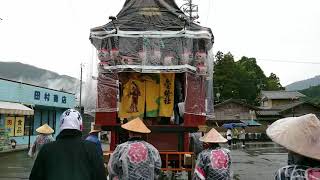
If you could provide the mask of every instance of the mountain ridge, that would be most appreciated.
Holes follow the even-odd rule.
[[[297,81],[286,86],[286,90],[290,91],[294,91],[307,89],[311,87],[320,85],[320,75],[319,75],[315,76],[315,77],[303,80]]]
[[[79,80],[73,77],[65,75],[59,75],[58,73],[31,65],[18,62],[4,62],[0,61],[0,77],[6,79],[22,82],[43,87],[59,90],[61,90],[72,93],[77,93],[79,88]]]

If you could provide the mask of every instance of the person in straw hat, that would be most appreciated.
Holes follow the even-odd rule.
[[[230,171],[230,167],[231,163],[230,152],[228,149],[223,148],[219,146],[219,143],[225,143],[228,141],[222,135],[213,128],[211,130],[198,140],[203,141],[205,149],[198,156],[196,164],[194,173],[193,180],[203,180],[207,179],[224,180],[231,180]]]
[[[39,134],[36,138],[35,142],[34,143],[30,149],[28,155],[33,158],[36,158],[40,150],[43,146],[43,145],[48,143],[54,141],[52,135],[54,132],[54,130],[47,124],[45,124],[40,127],[36,129],[36,133],[37,131]]]
[[[129,131],[129,139],[128,141],[117,146],[110,158],[108,165],[108,171],[111,179],[136,180],[150,180],[157,179],[161,171],[161,159],[158,150],[152,145],[146,142],[142,139],[142,135],[146,134],[151,132],[146,126],[140,118],[136,118],[121,126],[124,130],[125,129]]]
[[[280,145],[285,147],[288,151],[288,166],[283,167],[278,170],[275,175],[275,180],[299,179],[300,180],[313,180],[320,179],[320,169],[315,167],[320,167],[320,122],[318,118],[313,114],[309,114],[298,117],[293,117],[285,118],[278,120],[270,125],[266,131],[267,135],[275,142]]]
[[[82,139],[82,118],[80,113],[73,109],[68,109],[60,116],[60,132],[55,141],[44,145],[40,151],[35,161],[30,175],[28,180],[105,180],[106,178],[105,169],[102,156],[98,155],[95,144],[91,142]]]
[[[99,155],[103,156],[103,153],[101,143],[98,137],[99,133],[100,131],[101,133],[101,127],[97,125],[94,125],[90,132],[89,131],[89,136],[85,139],[88,141],[95,143],[95,144],[97,148],[98,154],[101,154]]]

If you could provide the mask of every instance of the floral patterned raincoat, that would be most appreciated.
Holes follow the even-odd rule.
[[[111,180],[115,179],[128,180],[152,180],[156,179],[160,173],[161,167],[161,159],[158,151],[155,147],[139,138],[132,138],[127,142],[123,143],[117,146],[117,147],[111,156],[109,161],[108,168],[109,174]]]
[[[275,175],[275,180],[319,180],[320,178],[320,168],[312,168],[307,166],[295,165],[289,165],[284,167],[283,167],[278,170]]]
[[[53,139],[52,135],[39,134],[36,138],[36,139],[29,152],[29,156],[36,159],[37,155],[43,146],[43,145],[53,141],[55,140]]]
[[[198,157],[193,178],[193,180],[207,180],[205,179],[212,180],[229,180],[231,179],[230,172],[231,159],[229,150],[228,150],[224,148],[208,148],[210,149],[203,150],[198,156]]]

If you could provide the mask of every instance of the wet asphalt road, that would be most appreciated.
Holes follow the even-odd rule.
[[[27,152],[28,151],[19,151],[21,152],[4,153],[0,154],[0,179],[3,180],[17,180],[28,179],[33,163],[32,159],[28,157]]]
[[[273,179],[274,172],[280,167],[285,165],[287,161],[287,153],[283,148],[276,145],[272,143],[251,143],[244,149],[239,145],[231,148],[232,163],[233,179],[238,180],[269,180]],[[31,170],[33,162],[27,155],[26,151],[19,152],[0,154],[0,180],[15,180],[28,179],[29,174]]]
[[[287,161],[287,153],[285,149],[279,146],[272,143],[258,143],[253,144],[248,144],[246,148],[242,149],[239,144],[237,147],[231,148],[232,168],[233,175],[233,179],[238,180],[271,180],[274,178],[274,174],[277,170],[279,168],[286,165]]]

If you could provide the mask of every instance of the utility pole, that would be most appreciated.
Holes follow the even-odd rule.
[[[80,98],[79,102],[80,110],[80,114],[82,114],[82,107],[81,103],[82,99],[82,78],[83,66],[84,66],[81,62],[80,66],[81,70],[80,77]]]
[[[190,22],[192,22],[192,0],[189,0],[189,6],[190,16],[189,19],[190,17]]]
[[[193,13],[197,13],[196,14],[198,13],[198,5],[193,4],[192,0],[183,0],[187,2],[181,6],[180,9],[182,9],[182,10],[185,14],[189,15],[189,19],[191,23],[192,22],[200,17],[197,15],[195,15],[194,17]]]

